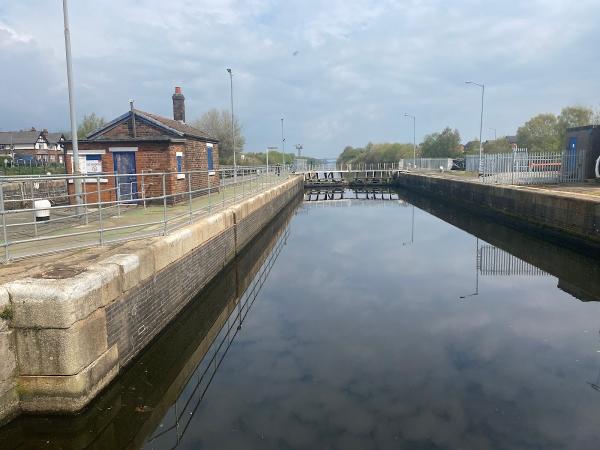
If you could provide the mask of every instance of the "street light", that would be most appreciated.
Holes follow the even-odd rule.
[[[483,150],[482,139],[483,117],[484,107],[484,103],[485,85],[471,81],[467,81],[464,83],[474,85],[481,87],[482,91],[481,100],[481,106],[480,127],[480,131],[479,144],[480,148],[479,155],[480,153],[479,160],[479,173],[481,176],[483,166],[482,163],[482,158]]]
[[[284,169],[285,167],[285,147],[284,128],[284,118],[281,118],[281,127],[282,147],[282,158]]]
[[[71,51],[70,34],[68,12],[68,5],[67,0],[63,0],[64,29],[67,73],[70,119],[71,125],[72,147],[73,152],[72,159],[73,164],[74,186],[75,195],[77,206],[77,214],[83,214],[81,207],[82,201],[82,190],[81,179],[77,177],[80,175],[78,142],[75,103],[73,87],[73,78],[71,56]]]
[[[235,137],[234,114],[233,90],[232,71],[231,67],[226,69],[230,76],[230,86],[231,108],[231,125],[232,141],[233,155],[234,177],[234,182],[236,182],[237,178],[236,150],[235,149]]]
[[[406,113],[405,112],[404,116],[410,118],[412,118],[413,122],[413,165],[416,166],[416,118],[414,115],[410,115]]]

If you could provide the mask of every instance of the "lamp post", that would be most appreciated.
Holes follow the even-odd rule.
[[[413,122],[413,164],[415,167],[416,163],[416,116],[405,113],[404,116],[410,118],[412,118]]]
[[[234,113],[233,89],[232,77],[233,77],[231,68],[227,68],[227,72],[229,73],[230,77],[230,88],[231,110],[231,122],[232,144],[233,155],[234,177],[234,182],[236,182],[237,178],[236,150],[235,149],[235,136]]]
[[[73,87],[73,75],[72,71],[70,33],[68,11],[68,4],[67,0],[63,0],[64,29],[67,73],[70,119],[71,126],[72,144],[73,156],[72,154],[74,180],[73,181],[78,214],[82,214],[82,190],[81,179],[77,177],[80,175],[78,142],[75,103]]]
[[[483,153],[482,136],[483,121],[484,103],[485,85],[471,81],[467,81],[464,83],[474,85],[481,87],[482,92],[481,97],[481,107],[480,126],[480,130],[479,145],[480,149],[479,152],[479,174],[481,174],[483,166],[482,161],[483,163],[482,156]]]
[[[281,118],[281,129],[282,149],[282,160],[284,168],[285,170],[285,146],[284,127],[284,118]]]

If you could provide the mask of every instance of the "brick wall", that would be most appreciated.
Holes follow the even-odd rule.
[[[238,221],[234,225],[177,261],[169,265],[154,277],[128,292],[121,298],[109,305],[106,310],[108,345],[118,344],[120,366],[125,365],[149,343],[201,289],[231,261],[239,251],[295,197],[299,195],[303,183],[299,182],[287,189],[283,190],[264,205]]]
[[[169,266],[158,274],[154,279],[134,289],[122,298],[107,307],[107,329],[109,346],[118,345],[120,365],[126,364],[148,344],[153,337],[171,321],[174,317],[197,293],[201,289],[232,260],[235,254],[233,228],[229,228],[189,254],[181,260]]]

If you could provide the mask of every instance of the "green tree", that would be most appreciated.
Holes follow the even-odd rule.
[[[566,129],[569,128],[590,125],[594,123],[594,111],[590,108],[582,106],[569,106],[562,109],[560,115],[558,116],[557,129],[560,143],[564,149],[566,145]]]
[[[503,137],[495,140],[491,140],[484,143],[484,153],[492,154],[501,153],[508,153],[512,152],[512,147],[510,143],[507,138]]]
[[[231,119],[231,113],[226,110],[211,109],[203,114],[200,118],[192,122],[192,126],[205,132],[212,137],[219,140],[219,159],[221,164],[233,164],[233,149]],[[242,134],[242,127],[237,118],[234,118],[235,149],[237,154],[243,152],[245,142],[245,138]]]
[[[350,163],[358,157],[364,149],[353,148],[352,146],[346,146],[342,152],[337,158],[337,162],[341,164],[341,163],[345,164]]]
[[[84,115],[83,119],[79,125],[77,131],[77,135],[79,139],[83,139],[92,132],[106,124],[104,118],[98,116],[94,113],[88,114]]]
[[[424,141],[421,145],[422,153],[422,157],[429,157],[433,158],[438,157],[455,157],[460,155],[460,135],[457,129],[453,130],[447,127],[440,133],[434,133],[426,136]]]
[[[558,117],[551,113],[547,113],[537,115],[529,120],[517,130],[517,139],[519,147],[526,148],[530,151],[537,152],[552,152],[562,150],[561,137],[559,133]]]

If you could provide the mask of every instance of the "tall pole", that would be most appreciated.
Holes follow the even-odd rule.
[[[416,163],[416,118],[414,115],[410,115],[406,113],[403,115],[406,117],[412,118],[413,122],[413,165],[417,164]]]
[[[236,160],[235,137],[234,113],[233,87],[232,74],[232,68],[227,68],[227,72],[229,73],[230,77],[230,88],[231,110],[231,125],[232,143],[233,155],[234,177],[234,183],[237,179],[237,167]]]
[[[283,164],[285,167],[285,147],[284,128],[284,118],[281,118],[281,127],[282,145],[282,158]]]
[[[481,97],[481,106],[480,125],[479,148],[480,146],[479,153],[479,173],[482,174],[483,162],[483,158],[482,156],[483,152],[482,135],[483,123],[484,103],[485,85],[471,81],[466,81],[466,84],[470,84],[475,85],[481,87],[482,92]]]
[[[64,32],[67,69],[67,74],[70,118],[72,141],[72,147],[73,153],[72,158],[73,164],[74,186],[76,202],[78,206],[77,213],[81,215],[82,191],[81,179],[76,177],[80,175],[77,127],[74,93],[73,88],[73,80],[70,35],[68,11],[68,4],[67,0],[63,0]]]

